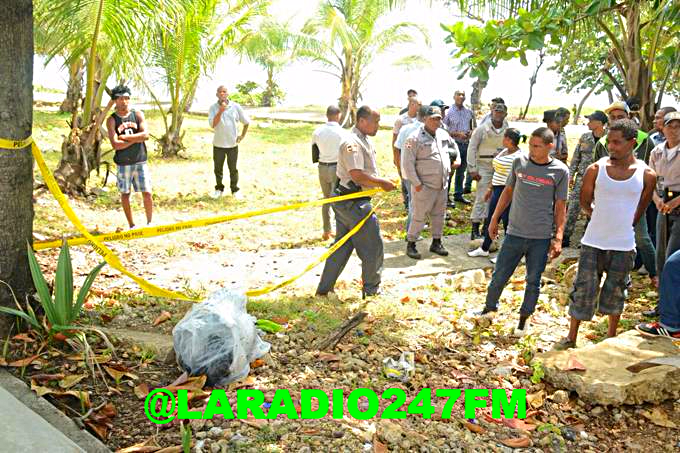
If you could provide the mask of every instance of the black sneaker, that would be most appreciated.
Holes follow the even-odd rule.
[[[461,203],[465,205],[469,205],[473,203],[472,202],[468,200],[461,196],[462,197],[455,197],[453,201]]]
[[[409,242],[407,243],[407,247],[406,254],[411,258],[417,260],[421,259],[421,255],[417,250],[415,242]]]
[[[652,318],[661,316],[660,315],[659,308],[657,305],[655,308],[651,310],[647,310],[642,312],[642,315],[646,317],[652,317]]]
[[[643,335],[653,337],[663,337],[672,339],[676,340],[680,340],[680,330],[676,330],[672,331],[662,326],[661,326],[659,322],[655,322],[651,323],[644,323],[638,324],[635,328]]]
[[[562,241],[562,248],[566,248],[570,247],[570,238],[565,236]]]
[[[441,256],[447,256],[450,254],[449,253],[443,246],[440,239],[433,239],[432,243],[429,250],[434,253]]]

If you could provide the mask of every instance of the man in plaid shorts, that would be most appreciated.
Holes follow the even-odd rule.
[[[575,348],[578,331],[581,321],[590,321],[596,311],[609,316],[608,337],[616,336],[618,323],[623,310],[626,293],[627,276],[633,267],[636,253],[634,227],[644,214],[651,200],[656,181],[656,174],[641,160],[636,159],[634,152],[638,130],[637,124],[631,119],[622,119],[611,124],[607,135],[609,156],[601,159],[589,166],[584,175],[580,198],[581,207],[591,219],[581,241],[582,245],[577,273],[570,296],[571,300],[569,312],[571,318],[568,336],[555,345],[556,350]],[[606,272],[606,279],[600,288],[602,274]]]
[[[149,138],[143,113],[129,108],[130,90],[127,86],[119,85],[112,90],[112,101],[115,105],[115,111],[107,120],[107,129],[110,142],[115,151],[114,161],[117,165],[117,186],[121,194],[121,202],[126,218],[131,229],[135,227],[130,205],[130,197],[131,189],[142,193],[147,225],[151,225],[153,205],[151,193],[151,182],[147,164],[147,155],[145,141]]]

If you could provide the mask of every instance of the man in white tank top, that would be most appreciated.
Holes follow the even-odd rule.
[[[571,317],[569,335],[556,345],[555,350],[575,347],[580,322],[591,320],[596,310],[609,317],[608,337],[616,336],[619,319],[624,307],[627,276],[633,267],[635,258],[635,236],[634,227],[645,212],[651,200],[656,181],[656,174],[642,161],[635,158],[634,151],[638,129],[637,124],[628,118],[611,123],[608,133],[608,144],[609,156],[601,159],[589,166],[584,175],[580,198],[581,207],[591,219],[583,237],[577,273],[570,296],[571,301],[569,311]],[[604,284],[599,288],[603,272],[607,274]]]

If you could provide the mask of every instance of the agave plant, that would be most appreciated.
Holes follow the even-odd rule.
[[[25,310],[17,303],[18,309],[14,309],[0,306],[0,312],[20,317],[26,321],[37,330],[45,329],[51,335],[71,330],[79,330],[75,323],[79,316],[86,298],[91,286],[99,272],[106,263],[99,263],[88,275],[74,300],[73,275],[68,243],[64,240],[58,260],[54,284],[54,294],[51,294],[47,283],[30,244],[28,246],[28,260],[33,282],[38,294],[38,298],[47,318],[47,327],[43,326],[28,303]]]

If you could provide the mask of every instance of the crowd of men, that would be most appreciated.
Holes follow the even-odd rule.
[[[451,107],[439,99],[424,105],[414,90],[409,90],[408,105],[394,124],[392,138],[393,162],[401,178],[401,190],[406,210],[406,255],[415,260],[424,258],[416,246],[427,223],[432,240],[428,251],[441,256],[449,255],[442,242],[448,207],[471,204],[471,239],[484,239],[479,247],[469,252],[471,257],[488,257],[502,221],[505,232],[487,293],[486,302],[478,317],[491,320],[496,314],[503,289],[522,260],[526,263],[526,288],[515,335],[525,335],[539,298],[541,278],[547,263],[569,245],[579,216],[585,214],[587,225],[581,241],[578,270],[570,294],[570,330],[556,348],[574,348],[580,323],[592,319],[596,311],[609,317],[609,336],[615,336],[631,279],[629,274],[636,268],[649,275],[650,283],[659,287],[659,304],[647,316],[660,316],[659,321],[636,326],[644,335],[680,338],[680,218],[680,139],[680,113],[669,107],[660,109],[655,115],[655,129],[648,134],[640,129],[626,102],[616,102],[587,116],[589,131],[581,136],[569,162],[565,129],[571,114],[566,108],[544,111],[543,126],[532,131],[526,151],[519,146],[528,139],[508,124],[506,103],[500,97],[492,100],[489,113],[478,124],[474,113],[465,106],[465,92],[456,90]],[[392,192],[396,184],[378,174],[375,148],[371,140],[379,131],[380,113],[366,105],[357,109],[355,126],[349,132],[340,126],[341,110],[336,106],[326,108],[327,123],[313,131],[312,153],[324,197],[347,195],[375,188]],[[379,294],[384,253],[378,220],[368,195],[329,204],[322,209],[323,239],[341,239],[363,221],[364,225],[327,259],[315,294],[323,296],[331,293],[354,249],[362,262],[362,295],[368,297]],[[129,228],[136,228],[129,202],[132,189],[142,193],[147,225],[151,225],[153,208],[145,142],[149,137],[143,113],[130,108],[130,89],[120,85],[112,90],[111,106],[116,106],[106,124],[118,167],[117,184]],[[223,166],[227,160],[232,196],[239,197],[237,161],[239,144],[248,132],[249,119],[241,107],[229,99],[226,87],[217,88],[217,101],[209,110],[208,124],[214,131],[213,148],[215,184],[214,199],[224,195]],[[474,202],[465,198],[476,181]],[[331,209],[335,218],[335,234],[331,224]]]
[[[477,123],[474,113],[464,105],[466,93],[456,90],[451,107],[439,99],[424,105],[414,90],[408,90],[408,106],[399,115],[392,132],[393,162],[401,179],[401,190],[407,214],[406,226],[406,254],[415,260],[424,258],[416,246],[428,221],[431,237],[430,252],[443,256],[449,255],[441,240],[448,207],[471,204],[471,239],[484,239],[479,247],[469,252],[471,257],[489,257],[492,242],[497,240],[501,221],[505,232],[487,293],[486,302],[476,319],[492,320],[498,310],[501,293],[521,261],[526,262],[526,286],[515,335],[524,336],[539,299],[542,275],[549,260],[560,255],[563,247],[570,246],[576,223],[581,214],[586,218],[586,229],[581,240],[578,271],[570,292],[570,328],[566,337],[554,346],[559,349],[575,347],[579,325],[597,312],[609,316],[608,336],[615,336],[637,259],[639,273],[649,275],[650,283],[661,288],[658,307],[645,314],[660,317],[659,322],[642,323],[636,328],[645,335],[680,338],[680,296],[670,288],[680,282],[680,159],[675,159],[680,143],[680,113],[671,108],[662,108],[656,115],[655,130],[648,134],[640,129],[626,102],[616,102],[587,116],[589,131],[581,136],[570,161],[565,130],[571,115],[567,108],[544,111],[544,126],[532,131],[526,151],[519,146],[528,139],[508,124],[506,103],[500,98],[493,99],[489,114]],[[312,145],[324,196],[335,196],[359,192],[376,187],[391,191],[395,184],[378,176],[375,149],[369,138],[377,133],[380,114],[366,105],[358,110],[355,128],[348,132],[339,126],[340,110],[333,105],[327,109],[328,123],[314,131]],[[377,217],[374,213],[368,222],[326,261],[316,295],[328,295],[355,248],[362,263],[363,296],[379,294],[383,249]],[[336,220],[337,241],[372,211],[371,200],[368,196],[331,204]],[[323,211],[325,239],[333,236],[328,209]],[[465,198],[475,180],[476,186],[474,202]]]

